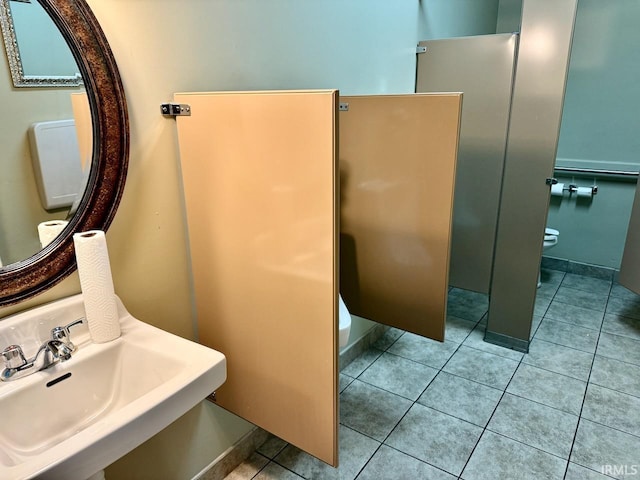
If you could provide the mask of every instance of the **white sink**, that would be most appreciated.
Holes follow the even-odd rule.
[[[2,413],[0,433],[0,479],[44,478],[86,479],[130,451],[177,419],[215,390],[226,381],[226,359],[221,353],[151,326],[132,317],[118,299],[122,336],[112,342],[97,344],[91,342],[86,324],[71,328],[71,339],[77,348],[71,359],[29,376],[6,382],[0,382],[0,409]],[[56,326],[63,326],[84,315],[82,296],[78,295],[0,320],[0,350],[11,344],[21,345],[27,358],[32,357],[39,345],[50,337],[50,330]],[[51,386],[46,385],[58,379],[62,379]]]

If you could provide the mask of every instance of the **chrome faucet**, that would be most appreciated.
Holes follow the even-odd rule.
[[[56,327],[51,330],[51,338],[43,343],[35,354],[31,359],[27,360],[24,355],[22,348],[17,345],[10,345],[3,350],[1,354],[5,363],[5,367],[0,374],[0,380],[7,381],[18,379],[48,368],[56,363],[65,361],[70,359],[72,354],[76,348],[70,340],[70,328],[78,324],[82,324],[84,319],[81,318],[63,327]]]

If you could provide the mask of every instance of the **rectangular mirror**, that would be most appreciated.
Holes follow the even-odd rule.
[[[69,48],[61,34],[49,16],[37,1],[21,0],[0,0],[0,24],[14,87],[50,87],[57,86],[66,87],[82,85],[83,81],[78,67]]]

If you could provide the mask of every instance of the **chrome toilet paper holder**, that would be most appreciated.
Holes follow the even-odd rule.
[[[591,190],[591,195],[596,195],[598,192],[598,187],[595,178],[592,185],[587,187],[580,186],[572,182],[567,186],[563,186],[562,192],[567,191],[571,194],[578,194],[578,188],[582,189],[587,188]],[[558,184],[558,180],[555,178],[547,178],[545,182],[547,185],[552,186]]]

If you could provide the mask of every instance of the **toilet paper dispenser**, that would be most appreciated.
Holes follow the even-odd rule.
[[[578,197],[586,197],[590,198],[598,193],[598,187],[595,182],[595,178],[592,186],[579,186],[574,183],[567,184],[558,182],[556,178],[546,178],[546,184],[551,186],[551,196],[563,196],[564,192],[568,191],[570,195],[574,194]]]

